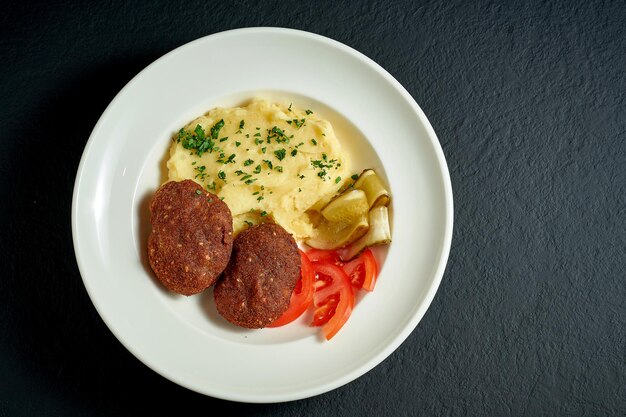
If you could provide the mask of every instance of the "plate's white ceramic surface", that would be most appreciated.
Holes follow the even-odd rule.
[[[450,247],[452,230],[452,192],[444,157],[434,132],[420,108],[401,85],[373,61],[345,45],[323,37],[299,31],[269,28],[254,28],[226,32],[199,39],[170,52],[140,73],[119,93],[101,117],[88,142],[78,170],[73,199],[72,222],[75,251],[85,286],[100,315],[117,338],[139,359],[160,374],[185,387],[215,397],[246,402],[277,402],[308,397],[334,389],[364,374],[392,353],[416,326],[430,304],[440,283]],[[216,106],[238,105],[256,95],[291,101],[299,107],[315,109],[334,123],[358,167],[372,166],[382,173],[390,185],[393,195],[392,245],[376,254],[383,263],[376,291],[359,299],[351,319],[330,343],[322,340],[315,329],[306,326],[305,319],[279,329],[247,330],[233,327],[220,318],[213,307],[211,290],[191,298],[168,294],[154,279],[146,261],[145,246],[149,228],[148,200],[164,178],[164,163],[172,134],[188,121]]]

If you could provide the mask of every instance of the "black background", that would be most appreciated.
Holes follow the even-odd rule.
[[[1,12],[0,177],[0,415],[74,416],[201,413],[211,415],[224,405],[231,415],[321,416],[374,415],[606,416],[626,415],[626,186],[626,6],[620,1],[490,2],[439,1],[369,2],[254,2],[245,0],[233,2],[17,2]],[[455,200],[455,227],[449,263],[437,296],[421,323],[395,353],[366,375],[332,392],[301,401],[262,405],[240,404],[205,397],[171,383],[140,363],[117,341],[98,316],[85,291],[74,258],[70,221],[71,197],[79,158],[92,129],[111,99],[138,72],[160,56],[189,41],[219,31],[248,26],[279,26],[306,30],[336,39],[371,57],[402,83],[424,110],[437,133],[449,165]]]

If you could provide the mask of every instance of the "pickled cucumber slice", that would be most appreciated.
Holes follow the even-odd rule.
[[[365,235],[348,246],[338,251],[340,259],[345,262],[351,260],[368,247],[391,243],[391,237],[388,214],[388,210],[386,206],[379,206],[370,210],[369,215],[369,229]]]
[[[351,190],[340,195],[329,203],[328,205],[321,210],[321,213],[325,219],[331,222],[349,223],[353,223],[361,218],[361,217],[366,216],[369,210],[369,205],[366,193],[362,190]]]
[[[348,245],[365,235],[369,228],[367,212],[351,222],[337,222],[329,221],[324,218],[320,224],[315,230],[315,235],[308,239],[305,243],[312,248],[327,250],[340,248]]]
[[[366,169],[361,174],[354,184],[354,189],[364,191],[367,197],[368,203],[370,208],[389,205],[390,201],[390,196],[388,191],[385,187],[383,183],[373,169]]]

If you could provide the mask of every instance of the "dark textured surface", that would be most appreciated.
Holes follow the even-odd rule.
[[[224,404],[232,415],[321,416],[375,415],[626,416],[626,196],[626,8],[621,1],[497,2],[453,2],[351,3],[349,7],[329,2],[284,3],[240,1],[232,3],[122,2],[81,3],[19,2],[0,13],[0,120],[2,128],[0,155],[0,416],[43,415],[86,416],[177,414],[184,410],[205,414]],[[82,149],[99,116],[116,93],[142,68],[177,46],[207,34],[243,26],[283,26],[307,30],[334,38],[372,57],[401,82],[423,108],[437,132],[449,164],[455,196],[455,229],[449,263],[439,292],[421,323],[397,351],[368,374],[330,393],[291,403],[262,405],[234,404],[206,397],[177,386],[148,369],[124,349],[102,322],[86,294],[74,260],[70,223],[71,192]]]

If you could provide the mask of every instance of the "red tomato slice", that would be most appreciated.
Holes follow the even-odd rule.
[[[309,249],[306,253],[309,258],[310,262],[325,261],[330,261],[334,263],[340,262],[337,252],[333,250]]]
[[[323,326],[322,331],[326,339],[329,340],[342,328],[350,316],[354,305],[354,296],[351,283],[348,277],[342,268],[329,261],[312,262],[313,268],[317,275],[313,300],[315,308],[312,325],[315,326]]]
[[[306,311],[313,301],[315,278],[315,273],[312,265],[308,257],[304,252],[300,250],[301,258],[301,278],[298,282],[291,296],[289,307],[278,319],[271,323],[268,327],[279,327],[290,323],[298,318]]]
[[[355,287],[363,289],[367,291],[373,291],[378,273],[378,268],[375,257],[370,249],[368,248],[355,259],[345,264],[343,268],[346,273],[349,277],[351,282]]]

